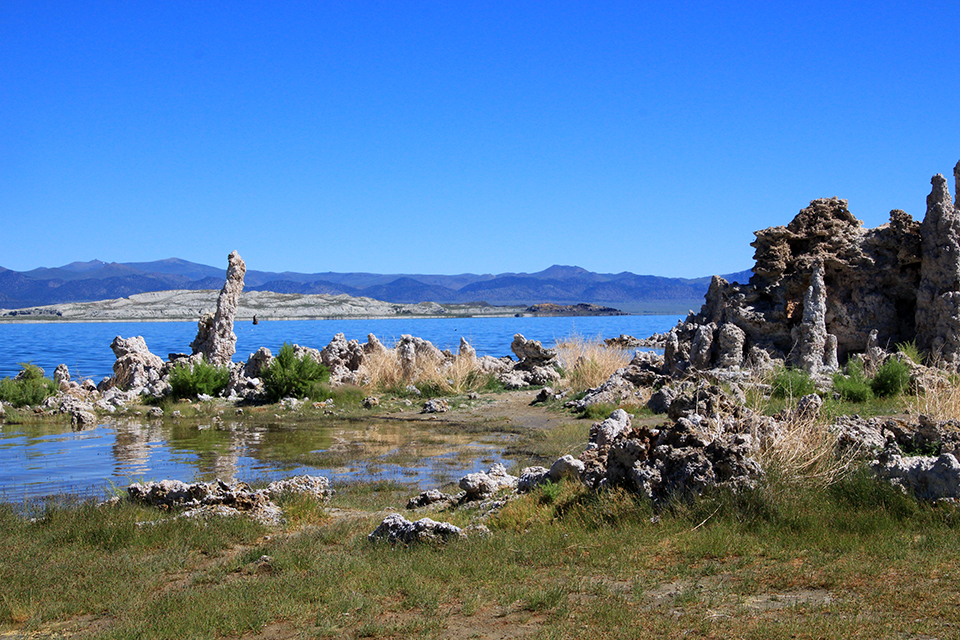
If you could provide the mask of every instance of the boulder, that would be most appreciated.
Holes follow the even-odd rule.
[[[261,378],[265,369],[269,366],[273,359],[272,352],[267,347],[260,347],[255,353],[251,354],[243,368],[243,376],[252,379],[257,379]]]
[[[409,335],[402,335],[400,340],[395,347],[396,352],[404,378],[409,381],[414,381],[418,379],[422,371],[436,367],[445,359],[443,353],[427,340]]]
[[[543,367],[551,365],[555,363],[558,356],[556,350],[544,348],[539,340],[528,340],[521,334],[515,334],[514,338],[511,344],[512,351],[518,359],[518,366],[529,370],[535,367]]]
[[[454,503],[454,497],[443,493],[436,489],[431,489],[420,493],[415,497],[408,500],[406,507],[409,510],[417,509],[440,504],[448,505]]]
[[[159,357],[150,352],[142,336],[138,336],[127,339],[117,336],[110,345],[117,359],[113,366],[114,376],[110,378],[107,387],[115,387],[125,391],[132,390],[138,392],[151,383],[159,381],[165,362]]]
[[[555,461],[548,472],[547,477],[553,482],[558,482],[567,479],[579,479],[585,468],[584,463],[568,454],[563,456]]]
[[[526,467],[522,470],[517,483],[517,489],[518,493],[524,493],[528,492],[537,486],[545,482],[549,479],[549,470],[541,466]]]
[[[424,518],[412,523],[399,514],[389,514],[367,538],[372,542],[387,542],[392,544],[443,543],[463,537],[463,533],[461,529],[449,523],[437,522],[428,518]]]
[[[718,329],[717,351],[716,366],[722,368],[739,368],[742,364],[744,360],[744,346],[746,342],[746,333],[741,329],[732,323],[725,323]]]
[[[754,485],[763,472],[754,456],[758,450],[757,442],[747,432],[754,426],[744,421],[739,426],[745,433],[728,430],[716,435],[702,431],[689,419],[681,418],[672,425],[659,429],[629,427],[617,433],[603,445],[588,448],[579,458],[585,467],[580,476],[589,487],[598,488],[610,485],[623,486],[659,501],[678,495],[695,495],[712,486],[726,486],[736,489]]]
[[[53,379],[59,389],[67,383],[69,383],[71,379],[68,368],[66,364],[61,364],[56,367]]]
[[[616,437],[631,427],[631,415],[622,409],[617,409],[611,413],[607,419],[596,423],[591,426],[589,438],[589,443],[602,447],[610,445]]]
[[[487,472],[470,473],[459,480],[459,487],[466,492],[466,500],[478,500],[489,496],[504,488],[513,488],[517,486],[518,478],[507,473],[505,467],[498,463],[491,466]]]

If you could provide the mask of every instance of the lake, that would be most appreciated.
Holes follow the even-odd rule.
[[[271,479],[301,473],[325,475],[333,480],[394,479],[426,488],[439,486],[502,460],[503,437],[495,434],[459,436],[400,427],[371,420],[369,424],[293,423],[286,417],[255,419],[251,416],[233,416],[228,408],[221,422],[194,420],[151,422],[140,416],[107,417],[94,429],[73,432],[68,423],[0,425],[0,500],[15,502],[61,494],[104,495],[111,485],[123,487],[134,481],[170,478],[185,480]],[[276,353],[284,341],[322,349],[337,332],[362,342],[373,332],[388,347],[403,334],[415,335],[455,352],[463,335],[481,355],[506,356],[516,332],[550,346],[565,337],[607,338],[626,333],[640,338],[668,330],[678,322],[677,316],[598,316],[594,317],[486,318],[279,321],[235,325],[238,342],[236,361],[244,360],[262,345]],[[88,377],[97,381],[111,374],[115,358],[109,346],[115,336],[143,336],[150,350],[166,359],[168,353],[187,352],[196,332],[196,323],[44,323],[0,324],[0,377],[16,375],[21,361],[43,366],[49,376],[60,362],[67,364],[73,377]],[[411,449],[421,453],[414,462],[398,462]]]
[[[347,338],[365,342],[369,332],[374,334],[389,347],[405,333],[428,340],[441,349],[458,350],[461,335],[474,347],[479,355],[504,356],[511,355],[510,344],[516,332],[551,347],[556,340],[575,335],[591,338],[610,338],[624,333],[640,338],[668,330],[682,318],[671,316],[512,317],[500,318],[377,319],[264,321],[257,325],[248,322],[236,324],[237,352],[233,361],[244,361],[261,346],[268,347],[275,355],[285,341],[319,349],[327,345],[335,334],[344,333]],[[195,322],[114,322],[110,323],[0,323],[0,378],[15,375],[20,369],[19,362],[30,362],[43,368],[49,376],[60,363],[67,365],[73,377],[91,378],[96,382],[111,374],[115,357],[109,346],[115,337],[143,336],[150,351],[166,360],[169,353],[190,353],[189,345],[196,336],[197,326]]]

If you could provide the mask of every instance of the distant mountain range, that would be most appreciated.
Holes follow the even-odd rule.
[[[710,282],[710,276],[694,279],[670,278],[629,273],[603,274],[588,271],[579,267],[555,265],[537,273],[469,274],[449,275],[348,273],[326,272],[313,274],[248,270],[245,279],[245,290],[308,294],[344,294],[367,297],[388,302],[413,304],[421,302],[454,303],[485,302],[498,305],[528,305],[547,302],[562,304],[590,303],[616,307],[628,312],[677,313],[699,308]],[[18,272],[0,267],[0,308],[12,309],[69,302],[85,302],[126,297],[139,293],[176,289],[197,290],[222,288],[226,270],[172,258],[158,261],[129,263],[75,262],[60,267]],[[747,282],[751,271],[723,275],[729,281]]]

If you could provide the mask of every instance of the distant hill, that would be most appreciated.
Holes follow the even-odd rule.
[[[546,302],[567,305],[585,303],[612,306],[631,312],[684,313],[701,305],[711,277],[688,279],[634,274],[629,272],[606,274],[592,272],[577,266],[554,265],[537,273],[469,274],[452,275],[347,273],[327,272],[313,274],[248,270],[245,280],[246,290],[294,294],[343,294],[367,297],[388,302],[411,304],[428,301],[447,304],[484,302],[497,305],[532,305]],[[200,290],[221,288],[226,270],[174,258],[152,262],[108,263],[96,260],[22,272],[0,268],[0,307],[12,309],[69,302],[86,302],[126,297],[139,293],[177,289]],[[746,282],[752,272],[745,271],[723,276],[728,280]]]

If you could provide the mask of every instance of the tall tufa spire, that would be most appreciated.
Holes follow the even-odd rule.
[[[957,207],[960,207],[960,161],[954,166],[955,190],[955,203]]]

